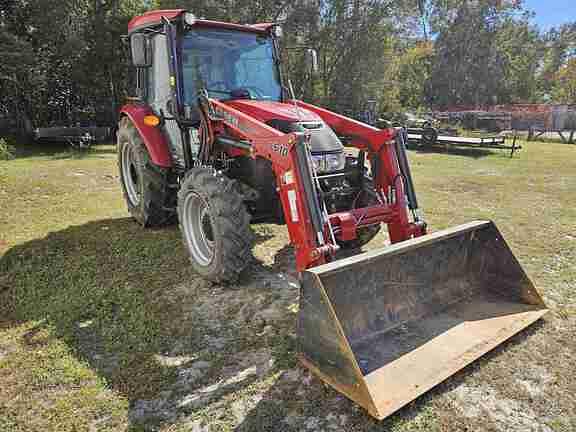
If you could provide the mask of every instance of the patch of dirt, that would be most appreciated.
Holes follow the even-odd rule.
[[[494,169],[481,169],[479,170],[475,170],[472,174],[480,176],[500,176],[504,175],[500,172]]]
[[[450,396],[457,410],[466,418],[471,418],[484,419],[491,422],[496,426],[497,430],[513,432],[554,432],[551,428],[539,422],[539,416],[528,406],[516,400],[501,397],[495,389],[487,385],[473,386],[462,384],[450,392]]]
[[[119,364],[117,356],[113,353],[106,350],[103,343],[100,335],[94,327],[94,321],[87,319],[76,323],[75,330],[75,335],[78,341],[78,348],[79,352],[92,366],[106,374],[110,374],[117,368]]]
[[[235,399],[224,412],[235,418],[238,423],[260,402],[266,389],[237,399],[236,394],[265,379],[277,369],[276,360],[281,353],[273,353],[269,345],[269,338],[281,334],[283,338],[294,337],[299,285],[297,279],[292,275],[272,270],[258,263],[251,270],[251,275],[236,286],[220,286],[198,279],[178,284],[158,293],[164,300],[174,306],[174,319],[178,326],[171,339],[166,342],[166,351],[153,356],[158,365],[174,370],[176,379],[168,388],[149,399],[132,401],[130,409],[130,421],[135,424],[144,425],[150,430],[155,430],[153,424],[180,421],[186,416],[192,416],[206,408],[221,404],[221,400]],[[195,417],[187,423],[190,430],[204,430]],[[289,383],[300,376],[298,371],[291,371]]]
[[[198,361],[187,367],[178,370],[178,379],[171,389],[159,393],[156,398],[149,400],[137,400],[132,403],[129,416],[132,422],[141,424],[155,420],[168,421],[195,411],[242,386],[246,386],[250,382],[263,377],[270,371],[274,364],[270,351],[266,349],[251,351],[237,353],[230,360],[230,365],[219,370],[216,377],[210,374],[212,365],[208,362]],[[207,380],[211,383],[195,388],[195,383]],[[236,410],[240,409],[237,405]]]
[[[242,338],[242,333],[252,336],[254,329],[263,330],[267,325],[278,326],[294,319],[293,305],[297,303],[299,286],[297,279],[288,274],[271,272],[263,270],[255,274],[247,284],[231,287],[214,286],[204,281],[193,281],[189,284],[181,284],[165,294],[181,310],[182,327],[186,327],[186,322],[194,323],[194,327],[203,329],[201,337],[203,345],[210,347],[214,351],[224,350],[229,343]],[[176,346],[173,355],[187,348]]]
[[[7,345],[0,345],[0,361],[4,359],[9,355],[16,350],[14,347]]]
[[[554,376],[548,372],[546,368],[536,365],[532,365],[525,368],[520,372],[520,377],[517,382],[523,387],[530,397],[535,398],[544,396],[549,383],[554,382]]]
[[[195,356],[176,356],[156,354],[154,357],[155,361],[162,366],[167,367],[178,367],[190,362],[194,360]]]

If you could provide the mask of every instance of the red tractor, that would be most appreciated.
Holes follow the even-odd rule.
[[[185,10],[153,11],[133,19],[129,25],[130,46],[136,73],[138,95],[122,108],[118,136],[119,169],[126,202],[133,217],[144,226],[162,225],[177,217],[195,271],[203,277],[218,282],[233,282],[250,261],[252,239],[251,222],[286,223],[301,277],[299,332],[301,360],[320,377],[368,409],[375,417],[383,418],[544,314],[544,305],[492,222],[480,222],[426,236],[426,223],[420,218],[402,132],[392,128],[381,130],[327,110],[295,99],[280,57],[280,27],[275,24],[240,25],[199,19]],[[385,223],[393,246],[342,260],[334,260],[339,248],[358,248],[374,238]],[[478,322],[467,327],[467,339],[460,334],[469,318]],[[307,50],[310,66],[314,69],[315,51]],[[343,152],[346,145],[358,149],[354,155]],[[441,344],[453,339],[455,346],[448,350]],[[400,339],[403,328],[411,330]],[[383,394],[382,385],[391,386]]]

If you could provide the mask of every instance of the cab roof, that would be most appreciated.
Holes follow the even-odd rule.
[[[139,16],[133,18],[128,25],[128,30],[129,34],[147,28],[157,26],[161,24],[162,17],[165,17],[169,20],[176,20],[188,10],[184,9],[168,9],[166,10],[156,10],[147,12]],[[200,19],[197,19],[195,25],[208,27],[212,27],[237,30],[258,33],[266,33],[275,23],[264,23],[249,25],[245,25],[223,22]]]

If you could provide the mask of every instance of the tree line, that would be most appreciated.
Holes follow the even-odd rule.
[[[576,22],[544,31],[538,28],[521,0],[33,0],[0,0],[0,117],[18,117],[22,126],[64,124],[87,118],[100,123],[111,124],[123,99],[131,93],[132,80],[127,47],[122,40],[130,18],[147,10],[158,8],[185,8],[204,18],[244,23],[282,21],[285,32],[283,55],[297,96],[342,112],[356,112],[365,108],[367,103],[375,103],[381,111],[440,109],[456,105],[477,106],[519,102],[576,103]],[[319,52],[319,72],[314,76],[307,75],[302,53],[292,47],[312,47]]]

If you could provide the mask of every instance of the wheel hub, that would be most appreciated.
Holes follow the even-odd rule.
[[[134,207],[138,205],[140,201],[140,179],[137,167],[137,164],[132,147],[128,145],[124,145],[122,151],[121,159],[122,173],[122,177],[128,198],[130,204]]]
[[[212,261],[214,257],[215,239],[211,215],[210,214],[210,207],[206,201],[199,195],[195,193],[190,193],[185,199],[181,223],[185,235],[185,239],[189,250],[194,260],[199,264],[203,266],[208,266]]]

